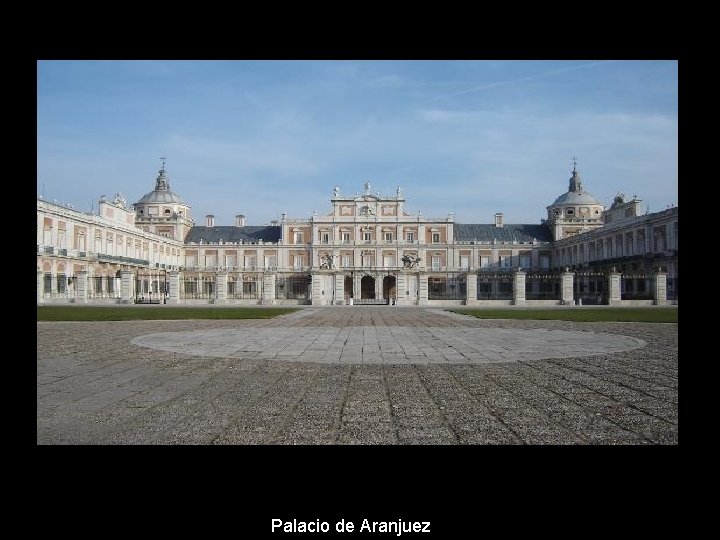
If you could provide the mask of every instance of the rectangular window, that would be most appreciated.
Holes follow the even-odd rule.
[[[529,255],[524,255],[519,257],[519,264],[521,268],[525,269],[529,269],[531,266],[531,256]]]
[[[265,256],[264,259],[264,264],[265,268],[273,268],[277,266],[277,258],[274,254],[270,256]]]
[[[345,244],[349,244],[350,242],[350,233],[348,232],[343,232],[342,235],[342,243]]]
[[[295,255],[294,258],[294,265],[295,269],[299,270],[302,269],[303,265],[303,257],[300,255]]]
[[[490,258],[487,256],[481,256],[480,259],[480,264],[481,268],[485,268],[489,267],[490,263]]]
[[[407,232],[406,235],[406,239],[408,243],[413,243],[414,241],[414,232]]]
[[[324,232],[322,233],[321,234],[321,243],[324,244],[329,244],[329,233],[325,232]]]
[[[432,243],[440,243],[440,234],[435,232],[433,232],[432,235]]]
[[[256,260],[256,256],[245,256],[244,259],[244,264],[245,268],[254,268],[257,264]]]
[[[350,256],[342,256],[341,259],[341,266],[346,268],[349,267],[350,267]]]
[[[370,232],[364,232],[363,234],[364,242],[367,243],[371,243],[372,239],[372,233]]]
[[[394,257],[392,256],[385,256],[383,257],[384,267],[386,268],[393,267],[394,265]]]
[[[461,256],[460,259],[460,265],[461,269],[465,269],[465,270],[469,269],[470,265],[470,260],[468,256]]]
[[[393,238],[392,236],[392,232],[386,232],[384,235],[386,244],[387,243],[392,243]]]
[[[440,257],[436,256],[433,256],[431,262],[433,271],[439,271],[440,269]]]
[[[296,244],[300,244],[304,243],[303,240],[303,232],[295,232],[294,235],[294,243]]]

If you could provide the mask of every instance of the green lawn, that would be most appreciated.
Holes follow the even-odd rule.
[[[266,319],[293,312],[299,308],[249,308],[201,307],[195,308],[168,306],[129,306],[125,307],[109,306],[37,306],[37,321],[112,321],[135,320],[170,320],[193,319]]]
[[[657,307],[639,308],[587,308],[575,307],[564,309],[525,309],[521,308],[507,309],[456,309],[448,310],[453,312],[485,319],[553,320],[575,321],[582,322],[595,322],[602,321],[669,323],[677,323],[678,308]]]

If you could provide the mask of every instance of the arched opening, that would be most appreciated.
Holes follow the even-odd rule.
[[[375,299],[375,280],[372,276],[366,275],[361,280],[361,299]]]
[[[353,289],[353,279],[349,276],[345,276],[344,281],[344,296],[346,304],[350,298],[354,298]]]
[[[396,276],[385,276],[383,280],[383,298],[386,300],[392,299],[396,299]]]

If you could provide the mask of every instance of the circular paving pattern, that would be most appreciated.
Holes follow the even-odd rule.
[[[330,363],[404,364],[513,362],[554,358],[578,357],[621,352],[645,346],[644,340],[621,335],[569,330],[498,328],[411,327],[405,326],[360,326],[356,327],[254,327],[154,333],[136,337],[130,341],[138,346],[171,352],[208,357]]]

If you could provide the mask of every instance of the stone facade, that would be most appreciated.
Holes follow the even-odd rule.
[[[607,210],[585,190],[575,168],[567,192],[548,207],[548,219],[538,224],[505,224],[501,213],[496,213],[492,224],[457,224],[454,215],[428,217],[407,211],[400,187],[391,197],[372,192],[369,182],[355,196],[343,196],[338,188],[333,189],[329,211],[303,220],[286,217],[265,226],[245,226],[243,215],[238,215],[234,226],[216,225],[210,214],[204,227],[195,225],[188,204],[172,191],[163,166],[156,180],[155,189],[129,208],[119,193],[111,203],[103,196],[96,215],[37,199],[37,271],[38,303],[67,302],[156,302],[186,304],[309,304],[321,306],[356,304],[423,305],[512,305],[571,304],[584,302],[623,303],[628,289],[640,299],[644,293],[653,302],[677,301],[677,208],[654,214],[638,216],[639,201],[618,200]],[[603,280],[575,277],[589,268],[597,271]],[[644,265],[638,266],[632,257],[640,257]],[[622,266],[610,271],[619,257]]]

